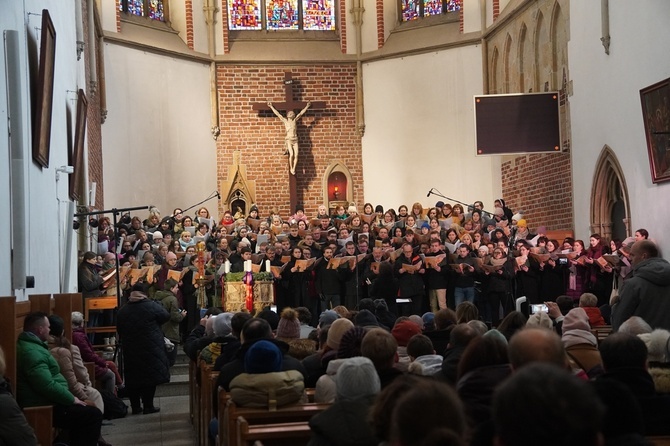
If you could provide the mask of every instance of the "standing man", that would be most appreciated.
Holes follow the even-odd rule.
[[[49,336],[50,324],[46,314],[41,312],[34,312],[27,315],[24,320],[23,332],[19,335],[17,343],[17,391],[18,403],[22,408],[49,405],[53,405],[53,426],[69,431],[71,446],[85,446],[96,445],[101,438],[102,413],[95,407],[77,398],[69,391],[67,382],[61,373],[57,362],[50,353],[47,343]]]
[[[631,263],[633,270],[633,276],[624,282],[618,297],[612,303],[612,313],[611,318],[613,330],[618,330],[622,323],[632,316],[638,316],[645,320],[653,329],[659,328],[670,330],[670,263],[666,260],[659,257],[658,249],[654,242],[647,240],[635,241],[630,252]]]
[[[425,274],[425,269],[421,266],[416,272],[414,266],[421,264],[422,260],[420,256],[414,253],[412,246],[408,243],[404,243],[402,247],[403,254],[396,259],[394,266],[394,271],[398,279],[399,287],[398,298],[410,300],[398,306],[399,312],[404,316],[409,316],[413,314],[420,315],[422,314],[424,291],[424,284],[420,274]]]
[[[286,131],[285,142],[285,150],[284,154],[288,154],[289,160],[290,173],[294,175],[297,164],[299,152],[297,129],[297,121],[304,115],[311,105],[309,101],[306,106],[301,110],[297,116],[293,111],[288,111],[286,118],[280,114],[269,101],[268,105],[275,115],[284,123]]]

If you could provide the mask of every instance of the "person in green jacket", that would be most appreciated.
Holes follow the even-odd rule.
[[[60,372],[58,364],[49,351],[47,341],[49,336],[50,324],[46,314],[41,312],[32,312],[25,317],[23,331],[18,337],[16,354],[17,366],[17,399],[21,408],[48,405],[53,405],[53,426],[70,431],[70,446],[84,446],[97,445],[100,437],[103,416],[100,410],[75,397],[68,389],[67,381]]]
[[[179,308],[179,304],[176,295],[178,291],[178,282],[173,279],[167,279],[164,283],[163,290],[155,293],[154,298],[156,301],[160,302],[170,315],[170,319],[161,326],[164,336],[170,340],[176,346],[180,341],[179,323],[187,316],[187,311]],[[175,365],[177,350],[175,346],[173,350],[168,352],[168,357],[170,366]]]

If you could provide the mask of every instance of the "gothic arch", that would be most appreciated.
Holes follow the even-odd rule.
[[[493,51],[491,65],[491,69],[490,74],[491,72],[490,85],[490,93],[494,94],[499,92],[497,83],[498,75],[499,55],[498,48],[494,46]]]
[[[518,45],[517,50],[519,82],[519,92],[524,93],[525,89],[527,72],[528,68],[527,65],[531,61],[527,61],[525,52],[530,43],[526,41],[527,39],[527,28],[525,24],[526,23],[522,23],[520,29],[518,39]]]
[[[538,11],[535,25],[534,36],[534,78],[534,91],[540,92],[545,91],[541,83],[542,77],[541,73],[544,68],[543,65],[543,60],[542,53],[544,49],[543,46],[544,41],[543,36],[544,29],[543,22],[543,15],[541,11]]]
[[[322,177],[322,188],[323,202],[329,210],[333,201],[329,199],[328,180],[331,174],[335,172],[341,172],[346,177],[346,181],[348,186],[346,190],[346,197],[343,197],[342,203],[338,202],[335,204],[344,204],[346,209],[347,205],[353,202],[353,193],[354,185],[350,171],[342,161],[335,160],[328,165]]]
[[[626,182],[621,167],[615,154],[609,146],[605,145],[596,164],[592,188],[590,226],[592,233],[599,233],[604,239],[611,239],[613,233],[626,232],[620,236],[631,236],[630,204]]]
[[[551,90],[559,90],[561,87],[560,71],[559,66],[564,63],[563,58],[562,49],[567,46],[567,42],[563,42],[563,38],[566,31],[565,21],[562,14],[562,10],[558,2],[556,2],[553,8],[550,26],[551,56]]]
[[[510,93],[514,87],[511,84],[510,77],[511,79],[510,65],[512,46],[512,40],[511,35],[507,34],[504,45],[503,52],[503,78],[502,93]]]

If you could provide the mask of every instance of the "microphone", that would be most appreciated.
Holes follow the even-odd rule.
[[[217,199],[220,200],[221,198],[221,196],[218,190],[216,192]]]
[[[429,197],[433,192],[433,188],[431,188],[427,194],[426,196]]]

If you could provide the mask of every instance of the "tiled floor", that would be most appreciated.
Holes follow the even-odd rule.
[[[130,413],[124,418],[103,422],[102,433],[105,440],[115,446],[139,445],[146,446],[193,446],[195,442],[195,435],[189,419],[189,406],[188,395],[161,397],[155,399],[155,406],[162,408],[159,413],[148,415],[134,415]]]

